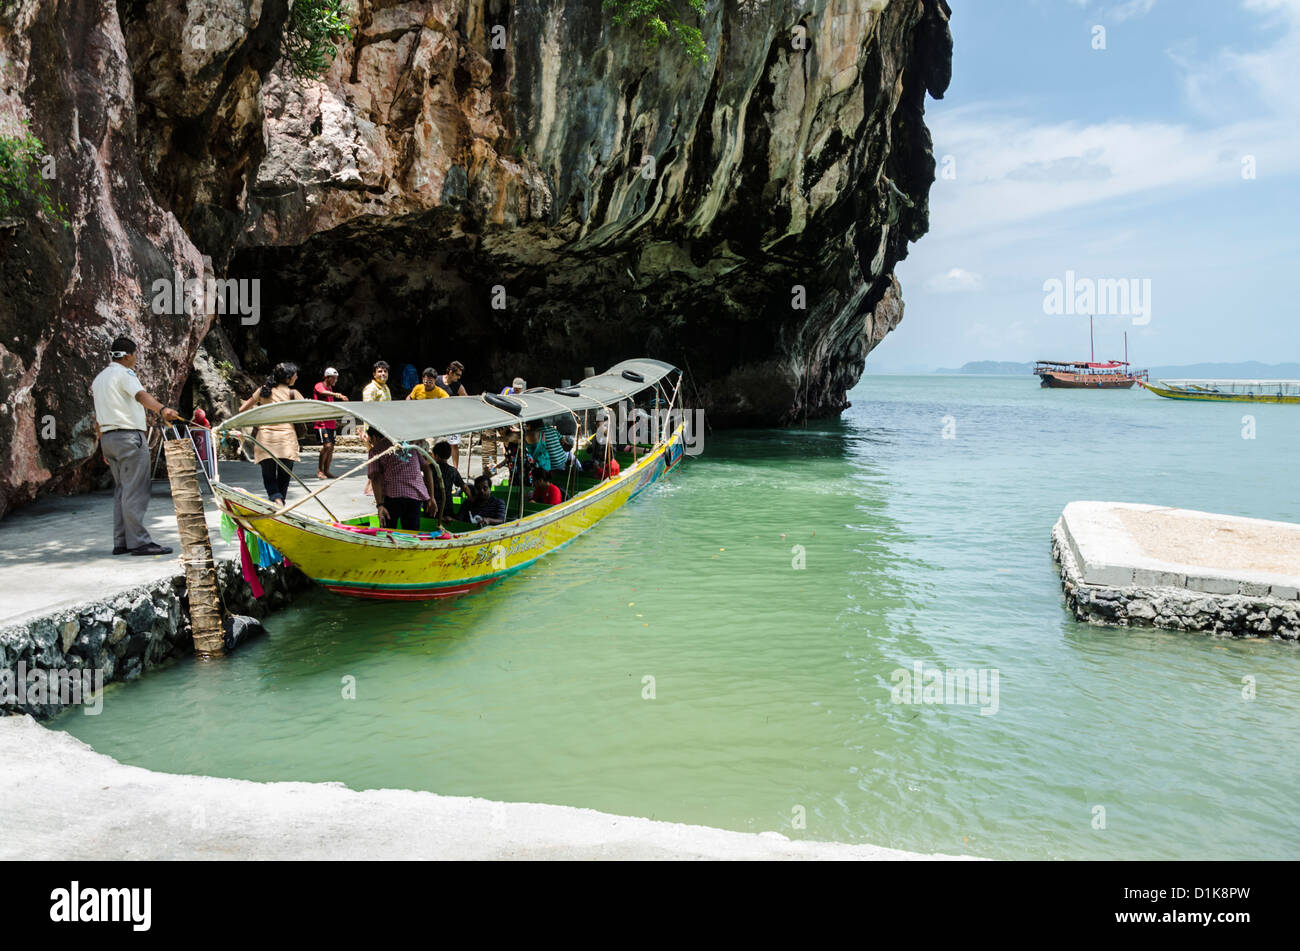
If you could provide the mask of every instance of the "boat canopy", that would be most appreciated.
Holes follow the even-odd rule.
[[[634,397],[677,370],[671,364],[644,358],[624,361],[604,372],[561,390],[535,389],[512,395],[454,396],[436,400],[354,401],[327,402],[307,399],[262,404],[232,417],[218,426],[220,433],[255,426],[353,419],[372,427],[399,442],[505,427],[522,422],[606,407]]]
[[[1221,393],[1232,395],[1258,394],[1271,395],[1300,396],[1300,380],[1191,379],[1160,379],[1158,383],[1169,389],[1193,392]]]
[[[1121,367],[1130,366],[1128,362],[1122,361],[1092,362],[1053,361],[1044,360],[1042,361],[1037,361],[1038,365],[1060,366],[1083,369],[1116,369]]]

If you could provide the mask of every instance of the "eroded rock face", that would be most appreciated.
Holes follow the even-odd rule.
[[[527,0],[511,3],[445,2],[362,5],[358,36],[322,83],[303,87],[270,78],[263,92],[267,153],[249,197],[249,228],[233,263],[238,276],[262,278],[266,321],[253,329],[226,327],[237,347],[264,348],[272,359],[294,359],[314,373],[325,363],[344,368],[343,386],[359,389],[374,359],[419,365],[461,359],[475,384],[500,385],[515,375],[549,382],[643,352],[689,367],[715,423],[776,423],[839,412],[869,350],[897,323],[903,309],[892,267],[928,226],[926,199],[935,168],[922,114],[924,93],[943,94],[952,50],[945,5],[937,0],[713,3],[703,29],[714,59],[701,69],[670,45],[647,54],[636,35],[611,24],[596,0]]]
[[[171,399],[187,379],[193,353],[210,322],[204,316],[151,314],[146,293],[155,279],[170,277],[177,266],[193,277],[204,272],[200,253],[175,218],[149,191],[138,145],[133,76],[115,6],[111,3],[15,0],[0,19],[0,135],[13,136],[24,119],[50,152],[53,194],[66,208],[67,228],[34,212],[0,226],[0,515],[43,490],[74,491],[86,485],[96,442],[89,383],[108,361],[107,345],[119,332],[131,335],[141,347],[140,378],[160,398]]]
[[[219,319],[249,371],[292,358],[312,377],[327,363],[343,369],[343,388],[358,392],[376,358],[419,365],[463,360],[471,386],[498,386],[517,374],[548,383],[633,355],[654,355],[688,368],[714,423],[781,423],[839,411],[869,352],[902,316],[902,298],[892,268],[928,226],[926,198],[935,173],[922,104],[947,86],[952,46],[944,0],[715,0],[702,24],[711,61],[698,67],[672,43],[648,53],[638,34],[612,24],[597,0],[354,0],[354,33],[321,81],[295,81],[279,57],[287,0],[121,0],[117,3],[21,0],[0,26],[1,104],[28,118],[59,159],[57,189],[75,226],[68,231],[34,220],[0,233],[0,367],[4,369],[0,512],[44,487],[71,488],[84,482],[92,443],[88,383],[113,332],[133,332],[146,348],[141,376],[161,397],[179,395],[210,315],[159,316],[149,311],[151,281],[180,269],[261,281],[260,322]],[[52,414],[63,431],[53,445],[39,441],[39,421]]]

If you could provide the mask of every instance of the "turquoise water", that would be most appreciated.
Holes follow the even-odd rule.
[[[67,715],[54,723],[122,761],[164,771],[271,780],[338,780],[354,788],[403,787],[502,800],[547,802],[733,829],[1002,858],[1294,858],[1300,855],[1300,823],[1291,801],[1299,782],[1300,650],[1292,644],[1171,632],[1094,628],[1070,620],[1050,555],[1050,527],[1071,499],[1140,501],[1300,522],[1300,408],[1167,402],[1145,393],[1042,391],[1033,378],[865,377],[843,419],[794,430],[709,433],[701,456],[561,552],[484,593],[455,603],[399,605],[352,601],[317,591],[268,622],[272,635],[215,664],[185,660],[131,683],[109,687],[102,716]],[[997,674],[996,703],[892,703],[892,674],[914,665]],[[1255,439],[1242,439],[1244,414],[1255,417]],[[1244,678],[1254,678],[1256,697],[1244,699]]]

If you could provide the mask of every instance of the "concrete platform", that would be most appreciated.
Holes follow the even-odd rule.
[[[753,834],[607,814],[588,809],[528,803],[506,803],[398,789],[355,791],[335,783],[269,783],[161,773],[118,763],[65,733],[47,730],[28,717],[0,717],[0,806],[5,834],[0,840],[0,860],[262,859],[273,860],[520,859],[619,859],[934,860],[960,857],[914,853],[874,846],[791,840],[776,832]]]
[[[1062,530],[1080,568],[1084,583],[1116,587],[1131,585],[1170,586],[1211,594],[1238,594],[1296,600],[1300,591],[1300,524],[1255,519],[1139,504],[1083,501],[1068,504],[1061,517]]]
[[[178,573],[180,548],[168,480],[164,477],[154,480],[151,501],[146,514],[148,529],[157,543],[174,548],[173,555],[148,557],[112,556],[113,497],[111,492],[46,497],[0,520],[0,628],[40,615],[87,602],[105,600],[125,590],[161,581]],[[364,494],[364,470],[323,493],[324,503],[342,519],[374,511],[373,498]],[[221,476],[224,481],[262,495],[260,468],[249,462],[221,462]],[[237,558],[237,545],[224,543],[219,532],[219,514],[211,506],[206,513],[216,558]],[[313,490],[322,483],[314,478],[315,452],[308,449],[294,470]],[[333,471],[341,474],[364,460],[363,455],[336,455]],[[296,482],[290,486],[289,503],[307,494]],[[324,515],[324,511],[312,501],[302,508],[309,514]],[[205,501],[212,498],[204,486]]]
[[[1223,633],[1250,633],[1300,637],[1300,525],[1142,504],[1082,501],[1068,504],[1053,531],[1053,552],[1060,565],[1068,599],[1079,617],[1104,623],[1142,622]]]

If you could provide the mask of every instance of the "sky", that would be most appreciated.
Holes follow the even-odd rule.
[[[953,80],[943,100],[927,99],[926,116],[939,169],[930,197],[931,230],[896,268],[906,302],[903,323],[868,356],[867,371],[922,371],[980,360],[1084,359],[1089,355],[1089,309],[1096,310],[1097,359],[1121,358],[1125,330],[1134,364],[1155,365],[1258,360],[1268,363],[1300,361],[1300,25],[1300,0],[950,0],[954,41]],[[1117,291],[1052,307],[1052,280],[1059,281],[1057,303],[1096,281],[1123,281],[1132,294],[1126,308]]]

